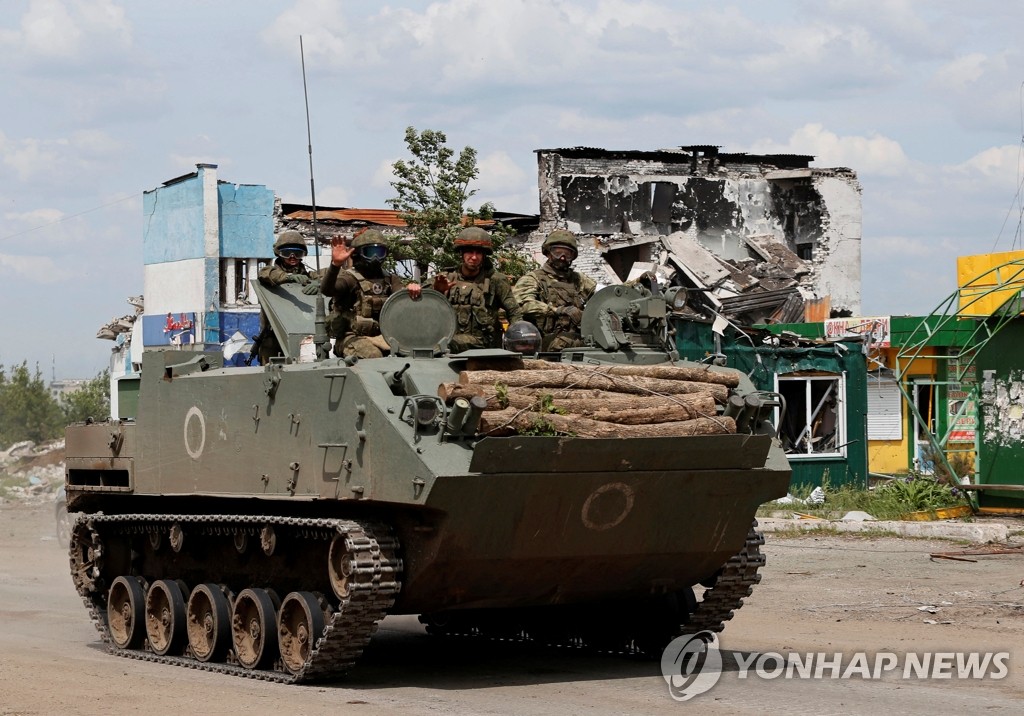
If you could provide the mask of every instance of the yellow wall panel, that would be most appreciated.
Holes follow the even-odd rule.
[[[1007,300],[1024,288],[1024,251],[1014,251],[957,257],[957,273],[960,296],[959,314],[966,315],[987,316],[992,314]],[[994,271],[997,267],[1012,261],[1020,262]],[[999,285],[1006,286],[1003,290],[991,291]]]

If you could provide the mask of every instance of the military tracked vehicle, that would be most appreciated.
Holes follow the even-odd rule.
[[[224,367],[221,353],[174,350],[144,353],[137,419],[72,425],[66,431],[68,510],[81,513],[71,532],[70,561],[72,578],[109,650],[121,656],[291,683],[334,679],[354,666],[382,618],[390,614],[418,614],[430,633],[498,636],[657,654],[680,630],[721,629],[758,579],[760,538],[751,529],[757,505],[786,494],[791,471],[771,425],[773,403],[736,370],[672,361],[664,298],[626,286],[603,289],[586,310],[582,324],[589,346],[537,361],[506,350],[447,351],[456,317],[442,295],[426,289],[419,301],[397,292],[384,306],[379,323],[392,355],[371,360],[317,359],[311,349],[314,299],[290,284],[273,289],[256,288],[286,357],[261,367]],[[607,411],[630,414],[626,421],[608,422]]]

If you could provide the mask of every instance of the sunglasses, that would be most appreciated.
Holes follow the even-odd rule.
[[[306,252],[300,249],[282,249],[279,253],[281,257],[286,258],[300,258],[305,256]]]

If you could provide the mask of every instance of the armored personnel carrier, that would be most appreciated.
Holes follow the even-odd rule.
[[[456,316],[441,294],[425,289],[419,301],[400,291],[385,304],[379,323],[392,355],[375,360],[316,359],[310,348],[314,300],[289,284],[257,292],[286,356],[264,367],[224,367],[221,353],[174,350],[144,353],[137,419],[71,425],[66,432],[68,510],[80,513],[71,535],[70,572],[94,623],[115,655],[278,681],[303,682],[336,678],[354,666],[382,618],[390,614],[418,614],[431,633],[515,636],[540,642],[657,652],[681,630],[720,629],[758,580],[760,538],[751,528],[757,505],[786,494],[791,470],[771,428],[773,403],[736,370],[672,361],[665,300],[626,286],[603,289],[587,308],[582,324],[590,346],[542,361],[501,349],[448,354]]]

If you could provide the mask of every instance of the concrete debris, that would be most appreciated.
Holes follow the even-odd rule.
[[[648,237],[642,243],[631,239],[627,246],[650,258],[632,261],[626,281],[633,280],[643,271],[655,273],[661,286],[678,285],[687,289],[685,306],[676,310],[677,315],[710,320],[719,315],[736,324],[747,326],[768,323],[796,323],[804,321],[806,300],[799,279],[810,272],[810,262],[801,259],[774,236],[745,237],[738,245],[745,255],[724,259],[690,232],[678,231],[664,236]],[[608,265],[598,267],[606,277],[615,273],[608,268],[619,260],[615,253],[625,248],[622,235],[581,237],[585,241],[590,238]],[[591,267],[590,273],[596,276],[596,268]]]
[[[134,312],[118,318],[114,318],[98,330],[96,337],[100,339],[117,340],[121,334],[126,334],[131,332],[137,319],[144,313],[144,299],[142,295],[127,298],[127,302],[134,308]]]
[[[60,439],[38,446],[29,440],[17,443],[0,453],[0,477],[3,481],[4,502],[12,501],[34,503],[44,503],[53,501],[58,491],[64,486],[65,476],[64,454],[65,448],[64,440]]]
[[[873,521],[860,522],[856,521],[805,520],[758,517],[759,530],[766,533],[795,530],[812,532],[818,530],[846,533],[873,532],[890,532],[898,536],[907,537],[965,540],[975,544],[983,544],[992,542],[1005,543],[1010,536],[1010,528],[1007,524],[992,523]]]
[[[875,521],[874,517],[868,513],[863,511],[849,511],[840,519],[843,521],[855,521],[859,522],[868,521]]]

